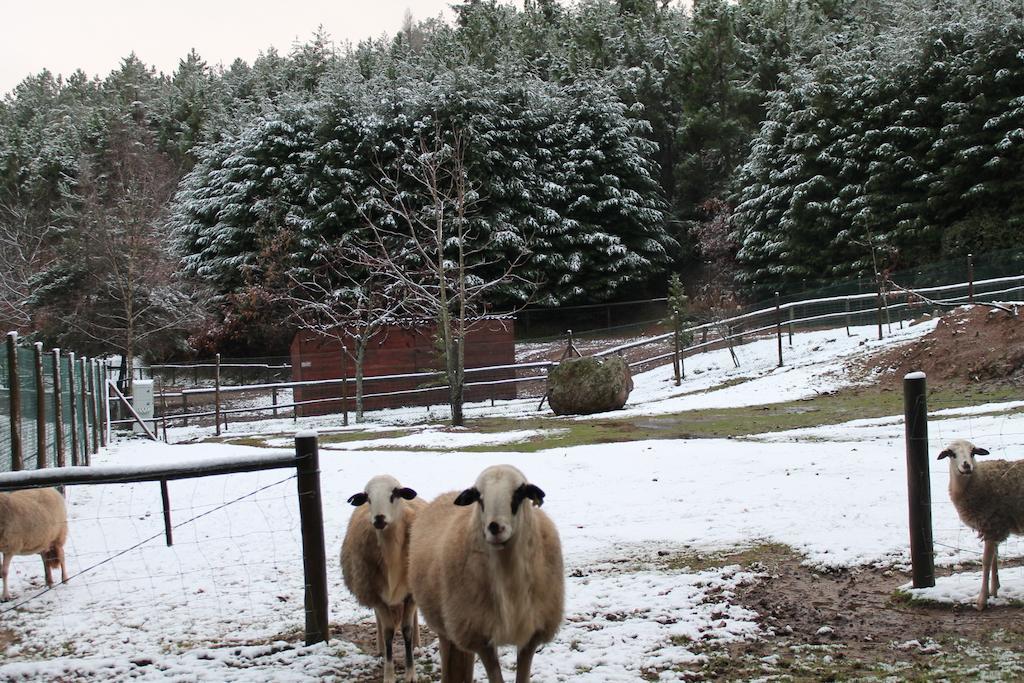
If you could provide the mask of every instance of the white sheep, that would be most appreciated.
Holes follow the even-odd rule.
[[[484,469],[471,489],[439,495],[418,515],[410,547],[410,586],[427,623],[438,634],[443,683],[471,683],[475,656],[482,660],[490,683],[503,683],[496,647],[506,645],[517,647],[517,683],[529,683],[533,656],[540,645],[553,639],[562,622],[564,605],[564,580],[561,547],[555,524],[539,509],[545,494],[513,466],[501,465]]]
[[[418,646],[419,636],[416,606],[408,584],[408,561],[410,530],[417,514],[425,505],[413,489],[402,486],[393,476],[381,475],[371,479],[362,492],[352,495],[347,502],[359,508],[351,516],[341,550],[341,563],[344,583],[360,604],[373,609],[376,615],[378,651],[384,655],[384,682],[390,683],[395,680],[392,643],[396,629],[400,625],[405,647],[405,681],[416,681],[412,647]]]
[[[59,567],[61,571],[61,581],[65,583],[68,579],[65,565],[64,546],[67,536],[67,518],[64,497],[55,488],[39,488],[14,491],[9,493],[0,493],[0,553],[2,557],[2,601],[10,600],[8,581],[10,563],[14,555],[25,555],[40,554],[43,561],[46,586],[53,586],[51,569]]]
[[[939,454],[938,459],[948,458],[950,470],[949,494],[963,523],[975,530],[984,541],[982,561],[982,586],[976,602],[977,609],[984,610],[989,596],[996,597],[999,589],[997,548],[1010,534],[1024,534],[1024,461],[1013,462],[1000,459],[976,464],[974,456],[990,454],[987,450],[977,447],[967,440],[954,440]]]

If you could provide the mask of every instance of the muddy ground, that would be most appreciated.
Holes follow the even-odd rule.
[[[758,613],[765,636],[760,640],[731,646],[727,651],[706,652],[710,661],[700,669],[686,673],[689,680],[748,680],[752,679],[813,681],[868,680],[1024,680],[1024,613],[1020,607],[991,607],[983,613],[963,606],[909,604],[895,594],[895,588],[910,581],[910,575],[896,570],[868,568],[820,573],[803,566],[800,557],[784,546],[766,546],[752,565],[763,572],[763,578],[739,590],[737,601]]]
[[[736,563],[759,574],[759,579],[739,589],[733,601],[757,612],[763,633],[760,638],[702,651],[707,661],[687,669],[650,673],[646,679],[693,681],[995,681],[1024,680],[1024,610],[1020,606],[992,607],[981,613],[971,607],[908,603],[896,594],[896,588],[910,581],[909,574],[892,569],[866,568],[821,573],[802,565],[801,557],[785,546],[770,544],[734,553],[714,556],[682,555],[665,558],[665,571],[687,571]],[[333,636],[353,642],[369,655],[375,651],[375,635],[372,623],[333,625]],[[423,658],[417,657],[420,681],[439,681],[437,672],[423,666]],[[346,678],[355,683],[373,683],[379,680],[379,670]],[[434,641],[429,629],[422,630],[425,644]],[[404,668],[396,661],[399,679]]]

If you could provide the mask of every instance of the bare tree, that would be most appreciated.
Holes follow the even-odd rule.
[[[356,202],[367,229],[352,245],[357,264],[385,279],[393,290],[405,292],[404,310],[408,315],[434,320],[444,363],[453,426],[464,423],[465,341],[469,322],[486,311],[488,297],[500,286],[522,278],[515,273],[528,257],[525,239],[501,255],[487,242],[485,226],[477,216],[481,199],[477,186],[470,180],[466,163],[468,132],[436,125],[431,133],[420,135],[418,149],[387,164],[378,162],[373,198],[365,203]]]
[[[66,331],[63,336],[76,338],[79,347],[116,348],[122,353],[129,385],[134,358],[140,348],[150,344],[164,345],[194,317],[195,306],[183,284],[175,279],[177,261],[169,246],[166,230],[167,206],[176,185],[176,175],[170,162],[156,151],[146,131],[131,122],[112,128],[109,146],[101,156],[83,159],[74,198],[76,231],[66,246],[50,305]]]
[[[23,194],[20,188],[15,188],[11,194],[0,198],[0,262],[3,266],[0,270],[0,329],[26,329],[32,324],[30,301],[33,277],[48,267],[53,261],[53,248],[57,231],[48,216],[39,216],[34,202]]]
[[[709,199],[699,207],[709,219],[695,224],[693,234],[705,262],[706,267],[694,301],[695,309],[703,311],[711,326],[726,343],[735,367],[739,368],[740,362],[735,352],[732,336],[735,331],[724,320],[738,312],[740,305],[734,285],[737,269],[735,258],[738,247],[730,225],[731,207],[719,199]]]
[[[402,305],[402,299],[394,281],[352,266],[355,256],[341,244],[325,244],[315,257],[314,265],[300,276],[288,274],[291,286],[279,299],[290,308],[292,320],[296,321],[301,329],[310,331],[322,337],[338,341],[342,351],[354,363],[356,418],[357,423],[363,421],[363,387],[365,354],[371,340],[395,320]]]

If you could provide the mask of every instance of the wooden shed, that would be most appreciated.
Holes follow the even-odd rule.
[[[424,323],[393,325],[371,338],[364,358],[364,378],[435,371],[443,369],[443,361],[434,339],[436,325]],[[343,353],[340,340],[308,331],[301,331],[292,339],[291,354],[293,381],[314,381],[347,378],[348,409],[354,410],[355,383],[352,356]],[[515,364],[514,317],[510,316],[486,316],[473,320],[468,326],[465,349],[465,365],[466,369]],[[415,378],[369,381],[364,383],[364,408],[368,410],[387,408],[448,404],[448,391],[443,379],[427,380]],[[516,382],[510,382],[479,387],[466,387],[465,402],[516,398]],[[342,398],[342,385],[338,383],[321,386],[296,387],[292,396],[296,403]],[[335,401],[296,406],[297,416],[309,416],[342,413],[342,401]],[[466,383],[515,379],[515,369],[467,373]],[[444,387],[433,390],[387,396],[370,395],[422,389],[432,386]],[[354,352],[354,341],[345,340],[349,352]]]

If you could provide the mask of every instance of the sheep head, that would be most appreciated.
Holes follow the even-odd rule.
[[[504,547],[515,535],[523,516],[524,502],[531,501],[526,507],[542,505],[545,494],[540,488],[528,482],[523,473],[516,468],[508,465],[490,466],[479,475],[474,486],[461,492],[454,501],[455,505],[465,506],[477,503],[479,507],[477,515],[485,541],[494,547]]]
[[[951,471],[964,476],[970,475],[976,467],[975,456],[980,455],[988,455],[990,452],[985,449],[977,447],[969,441],[960,439],[952,441],[938,456],[938,459],[950,458],[950,467]]]
[[[369,480],[363,491],[349,497],[348,502],[352,505],[357,507],[368,503],[370,518],[374,527],[379,530],[384,530],[390,524],[399,519],[402,513],[403,501],[415,499],[417,495],[415,490],[402,486],[398,480],[388,475],[378,475]]]

